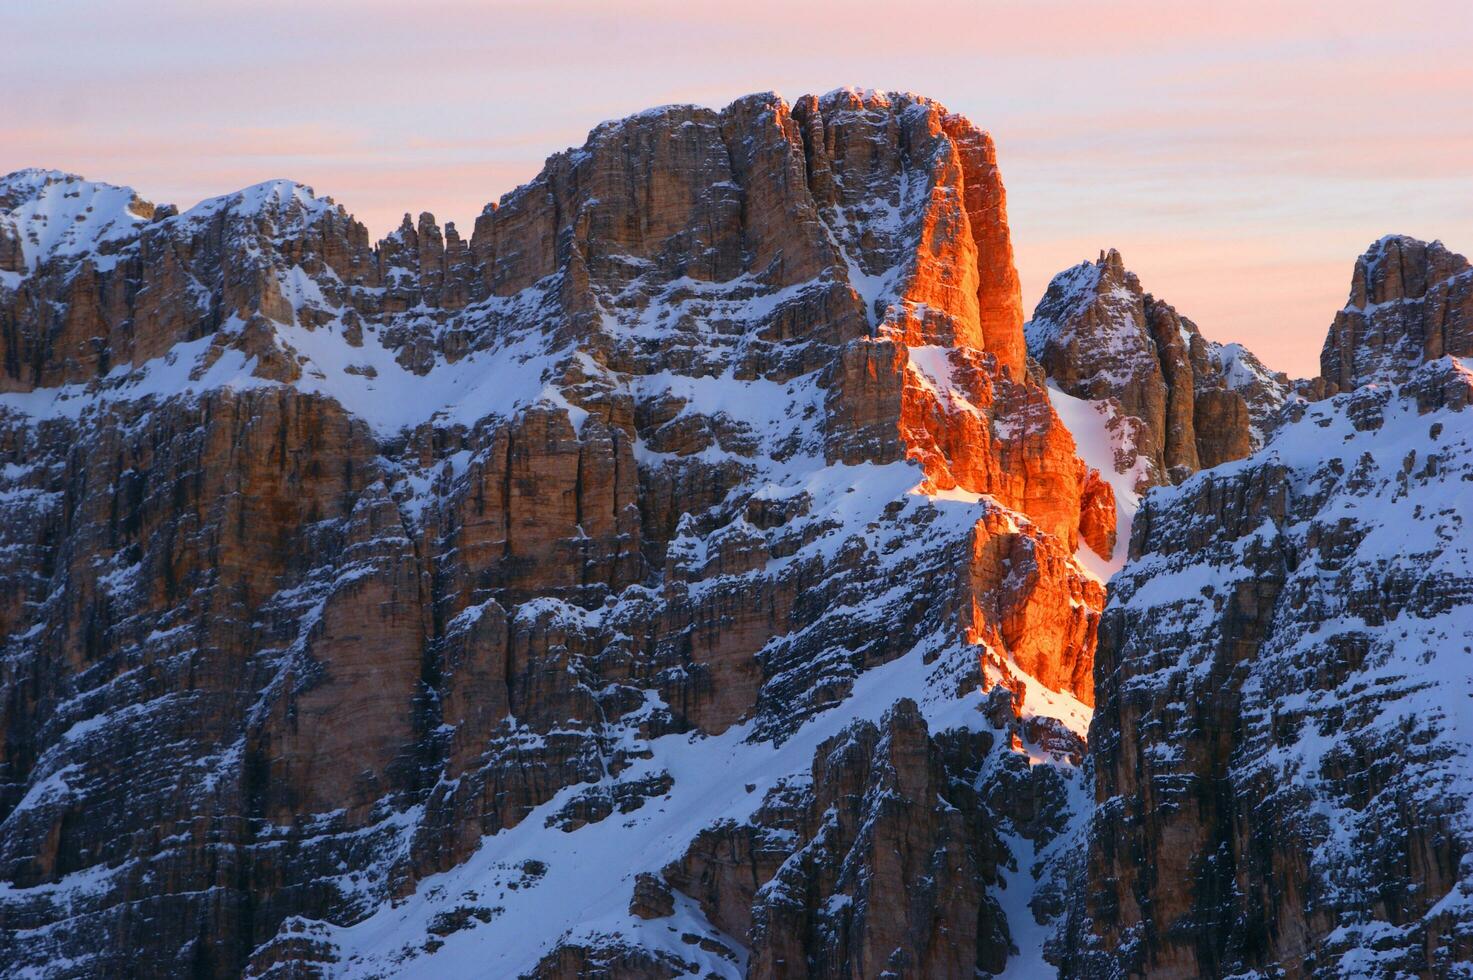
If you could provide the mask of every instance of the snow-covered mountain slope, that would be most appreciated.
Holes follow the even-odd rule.
[[[29,168],[0,177],[0,275],[9,274],[11,284],[52,258],[89,255],[94,262],[107,263],[113,247],[138,235],[139,226],[154,218],[154,206],[141,200],[131,189],[85,180],[75,175]]]
[[[844,90],[793,104],[757,95],[718,111],[676,105],[603,126],[480,216],[468,241],[424,215],[376,245],[342,208],[294,183],[273,181],[175,213],[124,208],[88,241],[31,236],[0,284],[0,920],[0,955],[24,975],[529,973],[539,976],[775,973],[779,960],[820,976],[895,970],[917,976],[1034,965],[1059,893],[1053,870],[1079,799],[1101,582],[1075,556],[1113,553],[1116,503],[1027,369],[1002,186],[989,137],[932,101]],[[132,194],[19,175],[6,216],[36,214],[60,185],[109,202]]]
[[[1473,353],[1468,343],[1409,369],[1400,354],[1377,367],[1378,352],[1407,349],[1395,328],[1345,362],[1366,366],[1351,391],[1317,403],[1293,402],[1285,422],[1262,451],[1147,495],[1136,516],[1129,564],[1113,581],[1101,632],[1091,750],[1098,790],[1087,869],[1080,869],[1068,971],[1086,976],[1461,976],[1473,957],[1473,552],[1465,523],[1473,472]],[[1418,310],[1385,311],[1385,324],[1423,324],[1419,291],[1399,300]],[[1384,239],[1358,265],[1356,290],[1385,247]],[[1407,278],[1436,283],[1425,267],[1406,269]],[[1340,317],[1327,350],[1347,336]],[[1447,323],[1431,323],[1433,335],[1452,336]],[[1442,316],[1454,321],[1458,307],[1444,303]]]
[[[469,238],[423,214],[376,244],[342,207],[291,181],[270,181],[178,212],[72,176],[25,170],[0,180],[0,958],[16,976],[1036,976],[1049,973],[1446,972],[1468,950],[1464,681],[1468,562],[1457,504],[1466,485],[1468,376],[1462,258],[1407,239],[1367,256],[1327,351],[1369,342],[1395,359],[1335,354],[1350,376],[1291,387],[1238,347],[1213,345],[1126,274],[1116,254],[1071,271],[1024,332],[1002,185],[990,137],[927,98],[846,90],[789,104],[768,93],[715,110],[671,105],[604,125],[480,215]],[[1112,573],[1106,657],[1095,665],[1096,637]],[[1427,365],[1404,364],[1413,328]]]
[[[1114,500],[1116,536],[1114,546],[1106,556],[1082,546],[1075,557],[1104,583],[1123,567],[1128,554],[1133,521],[1141,499],[1140,487],[1149,485],[1153,471],[1150,461],[1137,452],[1135,437],[1138,430],[1130,417],[1124,415],[1117,399],[1083,399],[1070,395],[1050,384],[1049,393],[1054,409],[1073,436],[1080,458],[1097,471],[1111,488]]]

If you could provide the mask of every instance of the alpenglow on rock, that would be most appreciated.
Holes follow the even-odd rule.
[[[1120,472],[1136,474],[1138,489],[1180,481],[1201,469],[1242,458],[1261,445],[1277,423],[1278,412],[1292,389],[1286,376],[1270,372],[1253,354],[1238,344],[1224,345],[1205,340],[1195,323],[1142,289],[1138,276],[1126,269],[1119,252],[1111,248],[1094,263],[1084,262],[1055,276],[1025,329],[1029,355],[1040,363],[1048,379],[1062,391],[1080,399],[1109,402],[1112,427],[1120,429]]]
[[[477,218],[469,237],[423,213],[375,244],[343,207],[292,181],[270,181],[178,211],[117,187],[35,169],[0,177],[0,972],[28,976],[675,978],[1077,976],[1457,976],[1473,956],[1472,735],[1473,566],[1464,525],[1473,447],[1466,262],[1436,244],[1385,238],[1359,264],[1351,301],[1332,327],[1323,378],[1291,383],[1144,293],[1114,252],[1058,276],[1025,333],[1003,189],[990,137],[928,98],[845,90],[793,102],[757,94],[718,110],[671,105],[603,125]]]
[[[179,211],[142,205],[131,190],[30,170],[0,180],[0,961],[35,975],[677,975],[942,973],[1038,962],[1049,909],[1028,903],[1071,839],[1104,585],[1081,561],[1114,552],[1118,503],[1028,371],[1004,196],[991,139],[964,119],[918,96],[841,91],[792,103],[761,94],[717,110],[672,105],[604,125],[479,216],[468,239],[424,214],[377,244],[342,207],[291,181],[271,181]]]

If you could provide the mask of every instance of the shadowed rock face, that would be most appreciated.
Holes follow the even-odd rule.
[[[1084,263],[1056,275],[1025,329],[1030,355],[1038,361],[1049,380],[1067,394],[1091,401],[1107,401],[1129,429],[1119,471],[1140,473],[1139,489],[1181,481],[1199,470],[1244,457],[1260,446],[1278,423],[1277,414],[1292,390],[1288,378],[1268,370],[1241,345],[1222,345],[1204,339],[1197,326],[1166,303],[1143,291],[1137,276],[1125,269],[1120,253],[1111,248],[1094,263]]]
[[[1388,236],[1375,243],[1358,259],[1347,304],[1335,317],[1321,353],[1321,377],[1347,391],[1375,380],[1395,383],[1406,380],[1423,362],[1447,355],[1466,357],[1473,353],[1473,271],[1467,259],[1447,249],[1441,242],[1426,243],[1404,236]]]
[[[1291,403],[1286,420],[1263,451],[1148,496],[1134,520],[1130,565],[1111,582],[1096,664],[1097,708],[1089,735],[1097,782],[1087,867],[1079,869],[1065,971],[1084,976],[1454,976],[1473,955],[1469,924],[1473,919],[1473,787],[1466,756],[1473,743],[1468,684],[1473,628],[1473,556],[1465,523],[1473,465],[1473,374],[1453,348],[1460,331],[1457,292],[1469,277],[1441,246],[1386,238],[1358,261],[1349,306],[1337,316],[1326,345],[1324,385],[1351,389],[1325,401]]]
[[[809,957],[833,975],[885,963],[913,977],[1001,965],[1008,955],[1006,919],[986,890],[1001,852],[979,828],[1012,827],[1007,809],[985,805],[989,775],[1028,752],[1072,781],[1081,746],[1039,727],[1040,714],[1088,702],[1102,587],[1073,560],[1078,547],[1111,552],[1115,503],[1028,372],[1004,196],[990,137],[934,102],[913,96],[842,92],[795,102],[753,95],[719,111],[671,106],[603,126],[477,218],[469,240],[424,214],[376,245],[344,209],[298,185],[273,181],[180,212],[71,176],[29,170],[0,180],[0,952],[45,974],[396,972],[486,937],[480,970],[654,977]],[[746,739],[763,751],[843,728],[843,703],[869,671],[887,666],[914,704],[846,737],[849,749],[819,766],[854,793],[797,804],[808,827],[870,868],[862,880],[810,848],[786,901],[707,921],[694,898],[670,906],[695,932],[673,948],[629,918],[625,934],[575,933],[602,887],[622,915],[638,872],[658,872],[639,848],[639,821],[691,808],[663,863],[745,791],[695,792],[710,765],[668,763]],[[560,858],[562,841],[631,835],[598,863]],[[1012,707],[990,720],[968,706],[984,686],[1005,688]],[[417,910],[393,941],[376,914],[393,898]],[[517,833],[551,840],[492,866]],[[424,881],[435,872],[471,875],[458,891]],[[662,937],[664,900],[636,903]]]
[[[423,214],[375,245],[343,208],[299,185],[273,181],[179,212],[121,189],[41,170],[0,177],[0,958],[39,975],[969,976],[1056,962],[1072,975],[1447,974],[1472,955],[1466,682],[1473,585],[1461,514],[1472,456],[1466,262],[1437,245],[1385,238],[1360,260],[1350,302],[1331,328],[1322,378],[1292,384],[1144,292],[1114,252],[1058,276],[1024,334],[1002,186],[989,136],[923,97],[842,91],[789,103],[761,94],[717,110],[675,105],[603,125],[477,218],[469,238]],[[1080,559],[1113,554],[1118,502],[1055,412],[1094,401],[1118,470],[1149,488],[1110,599]],[[1085,815],[1084,753],[1092,753],[1097,808]]]
[[[663,875],[681,891],[698,900],[711,921],[730,934],[751,936],[750,973],[755,976],[968,976],[979,970],[995,974],[1005,966],[1009,944],[1006,917],[988,890],[1007,851],[997,836],[993,815],[971,783],[991,748],[991,736],[982,732],[962,741],[933,739],[914,702],[903,699],[878,724],[859,722],[818,746],[808,779],[781,785],[769,793],[748,823],[725,821],[701,832],[683,857],[666,868]],[[907,895],[898,905],[884,896]]]

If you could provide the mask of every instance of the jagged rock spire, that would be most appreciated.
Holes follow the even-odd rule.
[[[1200,469],[1242,457],[1265,440],[1289,391],[1287,378],[1270,372],[1241,345],[1222,345],[1206,340],[1192,321],[1142,289],[1138,276],[1127,270],[1117,249],[1101,250],[1095,263],[1084,262],[1055,276],[1025,329],[1030,356],[1041,364],[1047,377],[1064,392],[1090,401],[1112,401],[1132,431],[1124,435],[1120,472],[1141,471],[1140,487],[1180,481]]]

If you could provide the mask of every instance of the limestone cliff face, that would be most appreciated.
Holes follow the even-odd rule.
[[[1130,564],[1111,584],[1096,666],[1097,706],[1089,738],[1097,784],[1087,866],[1078,869],[1075,918],[1065,970],[1082,976],[1456,976],[1473,956],[1468,923],[1473,922],[1473,787],[1466,758],[1473,739],[1468,706],[1469,650],[1473,640],[1473,559],[1465,524],[1473,462],[1473,371],[1457,351],[1459,266],[1440,246],[1387,238],[1358,261],[1349,305],[1330,328],[1323,384],[1351,389],[1325,401],[1296,401],[1265,450],[1148,496],[1135,518]]]
[[[1198,470],[1245,457],[1261,445],[1277,424],[1278,411],[1292,390],[1288,378],[1268,370],[1241,345],[1220,345],[1204,339],[1196,325],[1166,303],[1144,292],[1137,276],[1126,269],[1119,253],[1112,248],[1092,264],[1086,262],[1056,275],[1026,327],[1029,354],[1038,361],[1049,380],[1070,396],[1093,401],[1108,401],[1123,427],[1120,472],[1137,472],[1139,488],[1180,482]]]
[[[712,922],[730,935],[751,936],[750,973],[756,976],[971,976],[977,971],[1001,972],[1010,942],[1004,912],[987,890],[998,881],[997,865],[1007,854],[988,809],[970,783],[991,750],[991,735],[979,732],[959,741],[933,738],[914,701],[902,700],[876,724],[861,721],[818,746],[809,774],[771,789],[747,822],[723,821],[701,831],[684,856],[664,869],[663,875],[678,890],[696,899]],[[898,906],[884,896],[906,895]]]
[[[1426,361],[1447,355],[1466,357],[1473,353],[1473,272],[1467,259],[1447,249],[1441,242],[1427,243],[1395,234],[1378,240],[1358,259],[1347,304],[1335,317],[1321,353],[1321,378],[1347,391],[1373,380],[1396,382],[1405,380]]]
[[[492,974],[790,974],[926,975],[1000,966],[1012,950],[998,882],[1018,869],[1005,841],[1029,823],[997,781],[1031,757],[1062,787],[1075,785],[1103,589],[1074,556],[1113,550],[1115,502],[1028,371],[1004,195],[989,136],[920,97],[843,91],[794,103],[753,95],[721,110],[669,106],[603,126],[477,218],[469,238],[423,214],[376,245],[343,208],[291,182],[268,182],[181,212],[66,175],[27,171],[0,179],[0,392],[0,958],[42,973],[278,974],[442,971],[468,948]],[[717,819],[759,802],[795,827],[783,897],[730,886],[716,905],[683,883],[666,906],[649,884]],[[793,795],[817,771],[833,785]],[[620,922],[637,880],[646,897]]]

